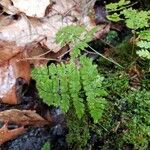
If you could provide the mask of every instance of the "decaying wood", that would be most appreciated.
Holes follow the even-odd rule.
[[[9,130],[7,127],[7,122],[0,130],[0,145],[1,145],[6,142],[10,140],[14,139],[18,136],[24,133],[25,133],[26,129],[24,127],[20,127],[15,129]]]
[[[38,127],[43,126],[47,124],[49,124],[49,122],[47,121],[39,115],[34,111],[29,110],[25,110],[11,109],[12,110],[7,110],[0,112],[0,121],[3,122],[11,123],[22,126],[28,126],[26,125],[30,126],[28,125],[36,126]]]

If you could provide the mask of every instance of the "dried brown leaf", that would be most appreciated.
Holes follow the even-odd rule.
[[[6,122],[15,124],[23,126],[30,125],[36,126],[40,127],[38,126],[43,126],[47,124],[49,124],[49,122],[47,121],[34,111],[28,110],[24,110],[10,109],[12,110],[7,110],[0,112],[0,121],[2,122]]]
[[[16,7],[19,11],[24,13],[28,16],[35,17],[44,17],[46,8],[47,8],[50,3],[50,0],[12,0],[12,1],[14,5],[14,7]]]
[[[25,133],[26,129],[24,127],[20,127],[16,129],[10,130],[8,130],[7,125],[6,123],[1,129],[0,127],[0,145],[1,145],[10,140],[14,139],[18,136],[24,133]]]
[[[89,29],[93,28],[93,23],[88,15],[83,12],[86,10],[82,9],[89,5],[83,5],[83,1],[79,0],[73,1],[75,0],[56,0],[54,5],[52,5],[52,9],[49,14],[45,17],[40,19],[30,18],[32,17],[26,17],[25,14],[21,14],[20,18],[16,21],[6,26],[1,27],[0,30],[0,39],[5,40],[11,41],[15,41],[18,47],[19,46],[24,46],[28,44],[28,45],[34,42],[38,42],[42,40],[41,39],[45,38],[47,39],[44,44],[50,49],[55,52],[59,51],[61,48],[61,46],[55,42],[55,36],[59,29],[65,26],[73,24],[78,25],[83,24]],[[92,10],[92,5],[90,7]],[[86,3],[89,4],[91,3]]]
[[[30,79],[30,66],[28,62],[24,60],[25,61],[21,61],[19,60],[23,58],[23,53],[20,53],[18,54],[9,60],[3,62],[1,66],[0,64],[0,98],[2,103],[15,104],[20,103],[17,101],[16,92],[16,86],[15,88],[16,79],[19,77],[23,77],[21,78],[25,79],[28,83]]]

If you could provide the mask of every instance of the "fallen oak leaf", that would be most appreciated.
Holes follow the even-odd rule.
[[[7,123],[5,124],[4,125],[1,129],[0,127],[0,145],[1,145],[10,140],[14,139],[18,136],[24,133],[25,133],[26,129],[24,127],[20,127],[15,129],[9,130],[7,127]]]

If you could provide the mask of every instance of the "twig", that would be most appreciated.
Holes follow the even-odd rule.
[[[103,58],[113,63],[122,68],[124,67],[122,66],[118,63],[116,62],[112,59],[106,57],[100,53],[98,52],[89,45],[87,46],[97,54]]]
[[[52,60],[59,62],[61,60],[57,59],[47,58],[42,58],[36,57],[38,58],[34,57],[32,58],[27,58],[19,59],[18,61],[33,60],[49,60],[47,61]]]
[[[88,51],[88,50],[85,49],[83,50],[89,54],[96,54],[98,53]]]
[[[65,55],[71,51],[71,47],[70,49],[58,57],[60,59]]]

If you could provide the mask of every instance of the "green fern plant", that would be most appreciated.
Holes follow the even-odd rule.
[[[103,78],[98,72],[96,66],[92,64],[92,60],[84,56],[80,56],[80,51],[88,47],[88,43],[92,40],[93,35],[97,29],[95,28],[88,32],[84,27],[71,25],[63,28],[59,30],[56,36],[56,42],[61,44],[63,47],[65,44],[69,44],[72,47],[70,64],[65,64],[61,63],[56,65],[52,64],[48,67],[44,66],[40,68],[35,68],[32,72],[32,76],[36,81],[39,94],[48,105],[53,105],[57,107],[60,107],[63,112],[67,113],[69,109],[73,105],[76,114],[79,119],[81,119],[85,112],[85,107],[88,106],[89,112],[95,123],[101,118],[104,109],[106,105],[106,101],[104,97],[108,94],[102,87]],[[78,61],[78,64],[75,63]]]
[[[71,25],[69,26],[64,27],[57,32],[56,37],[56,43],[62,44],[60,45],[63,46],[67,44],[69,44],[72,49],[72,54],[71,52],[72,59],[78,57],[80,55],[80,51],[83,50],[89,46],[88,43],[92,40],[93,36],[93,35],[97,30],[97,28],[93,28],[93,29],[89,31],[88,32],[84,26]]]
[[[137,54],[141,57],[148,59],[150,59],[150,31],[145,29],[149,27],[149,25],[150,11],[145,11],[141,10],[141,11],[134,9],[132,9],[129,4],[130,4],[130,1],[121,0],[117,3],[111,3],[106,6],[106,8],[108,12],[109,13],[107,17],[110,21],[117,22],[121,20],[124,20],[126,24],[127,27],[133,30],[134,37],[135,41],[138,37],[140,39],[137,43],[136,45],[141,49],[137,51]],[[120,10],[120,12],[118,13],[114,12],[117,11]],[[121,16],[124,16],[124,18],[121,18]],[[129,6],[130,8],[128,8]],[[139,31],[140,29],[140,33]],[[110,14],[111,13],[113,14]]]
[[[48,105],[53,105],[57,107],[59,106],[62,110],[62,111],[66,113],[69,109],[71,106],[71,104],[73,104],[77,117],[81,119],[83,116],[85,112],[85,104],[87,101],[88,108],[92,118],[93,118],[95,123],[101,118],[103,111],[104,110],[106,105],[106,101],[104,97],[108,94],[107,93],[102,87],[103,77],[99,75],[96,66],[92,64],[92,60],[84,56],[80,58],[80,65],[81,65],[78,69],[78,67],[73,61],[69,64],[59,64],[55,65],[53,64],[48,67],[35,68],[32,72],[32,77],[36,80],[37,84],[37,87],[40,95]],[[49,75],[47,69],[49,69]],[[86,99],[84,98],[87,97]]]

